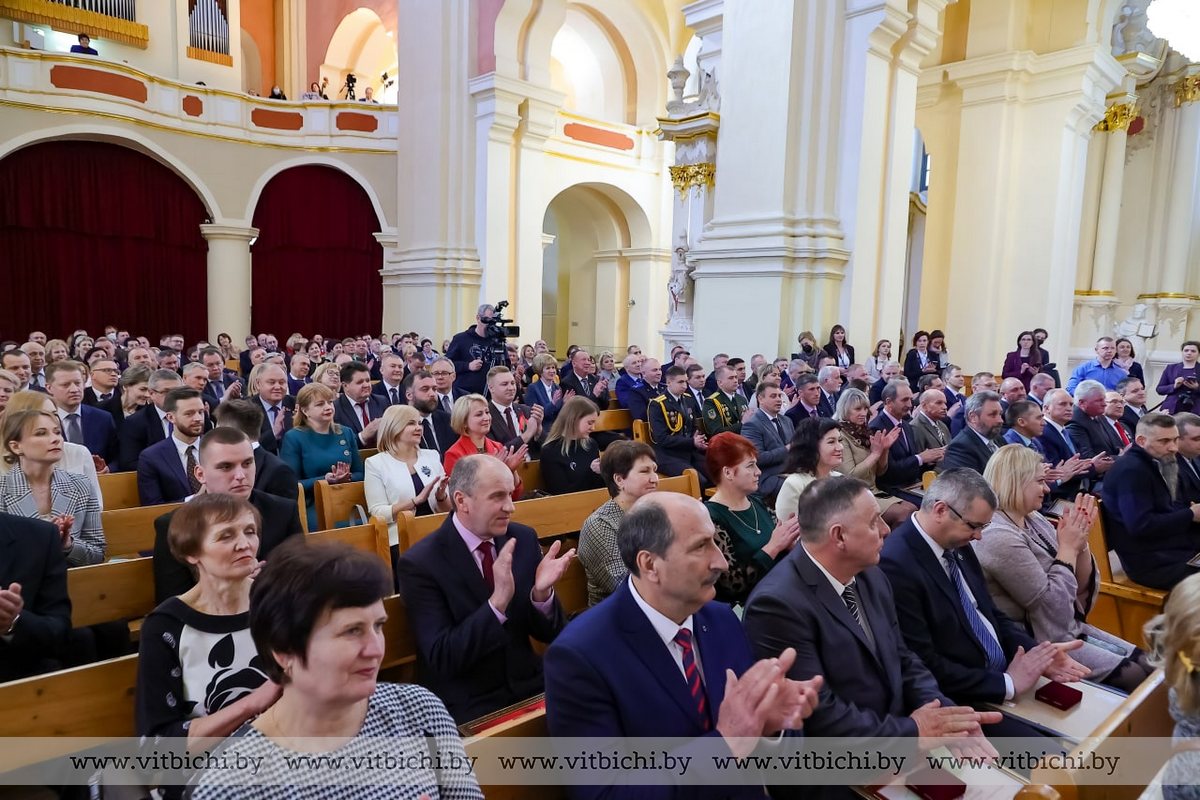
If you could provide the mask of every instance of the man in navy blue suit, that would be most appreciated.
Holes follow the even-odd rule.
[[[377,433],[380,419],[389,406],[388,398],[373,393],[369,367],[359,362],[349,362],[341,368],[342,393],[335,401],[335,422],[354,431],[357,437],[359,449],[375,447]]]
[[[98,456],[106,462],[116,462],[118,455],[118,445],[115,426],[111,414],[97,408],[83,405],[85,369],[82,364],[72,361],[61,361],[46,366],[47,390],[56,405],[65,438],[70,442],[86,446],[94,456]]]
[[[63,555],[61,535],[56,527],[50,523],[8,514],[0,514],[0,575],[0,682],[61,668],[58,657],[71,629],[71,604],[67,590],[67,564]]]
[[[201,362],[206,368],[208,381],[203,391],[210,406],[214,409],[225,399],[227,394],[232,399],[239,399],[242,395],[242,385],[240,377],[237,372],[225,368],[225,360],[220,350],[211,347],[203,349],[200,353]]]
[[[796,655],[790,647],[777,658],[755,662],[745,634],[730,607],[714,602],[716,580],[729,565],[715,542],[713,524],[703,504],[688,495],[655,492],[640,499],[623,518],[617,537],[622,559],[630,571],[630,578],[607,598],[571,623],[546,653],[546,711],[551,737],[586,737],[599,740],[640,737],[692,739],[680,752],[748,754],[762,736],[798,729],[815,707],[821,678],[797,682],[786,677]],[[639,787],[635,794],[629,786],[571,786],[572,798],[749,798],[763,798],[763,786],[727,786],[713,781],[707,785],[671,786]],[[761,702],[773,690],[774,702]]]
[[[942,692],[959,704],[1002,703],[1030,690],[1041,675],[1056,681],[1076,681],[1090,672],[1067,654],[1083,645],[1080,640],[1060,644],[1034,641],[1020,624],[999,612],[988,593],[982,570],[970,544],[991,520],[997,504],[994,493],[978,471],[965,467],[942,472],[925,492],[920,510],[887,537],[881,555],[881,567],[891,583],[899,625],[909,649],[931,670]],[[988,733],[1015,736],[1035,735],[1027,725],[1007,718]]]
[[[171,370],[159,369],[151,373],[148,381],[150,401],[139,410],[126,418],[120,430],[120,450],[119,467],[122,472],[136,470],[140,454],[152,444],[165,440],[170,435],[170,424],[166,417],[164,405],[167,393],[181,385],[180,377]]]
[[[396,353],[389,352],[382,355],[378,362],[379,366],[380,382],[373,387],[373,394],[382,397],[386,402],[386,406],[405,404],[405,398],[402,384],[405,376],[404,359]]]
[[[1089,460],[1082,457],[1076,448],[1067,429],[1073,415],[1074,403],[1070,395],[1063,389],[1053,389],[1045,395],[1043,403],[1045,426],[1038,440],[1042,447],[1047,461],[1052,464],[1060,464],[1068,468],[1072,476],[1068,478],[1065,473],[1062,480],[1052,489],[1052,496],[1056,498],[1073,499],[1078,492],[1094,488],[1114,463],[1112,458],[1104,453]]]
[[[205,405],[200,392],[191,388],[178,388],[168,393],[165,402],[167,417],[174,431],[170,437],[149,447],[140,454],[137,466],[137,479],[140,501],[143,506],[181,502],[198,490],[201,485],[194,469],[199,459],[198,439],[205,432]]]

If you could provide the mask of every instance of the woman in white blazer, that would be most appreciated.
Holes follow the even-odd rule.
[[[446,478],[439,453],[435,450],[419,449],[423,431],[420,413],[410,405],[395,405],[388,408],[381,419],[377,437],[379,452],[366,460],[364,468],[364,488],[369,514],[389,522],[389,541],[394,566],[400,555],[396,518],[405,511],[414,511],[417,516],[450,510]]]

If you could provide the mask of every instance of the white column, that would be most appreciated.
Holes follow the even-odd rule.
[[[840,285],[848,258],[837,203],[843,27],[840,4],[821,0],[733,3],[725,7],[721,67],[721,120],[713,219],[688,258],[695,263],[695,353],[702,362],[716,352],[784,352],[800,327],[826,329],[836,320]]]
[[[1097,218],[1095,248],[1092,268],[1091,291],[1096,292],[1112,292],[1124,181],[1127,129],[1137,110],[1132,97],[1127,102],[1111,105],[1106,112],[1105,118],[1097,127],[1096,136],[1103,137],[1105,145]]]
[[[1187,293],[1189,265],[1196,263],[1189,258],[1198,254],[1195,219],[1200,203],[1200,97],[1191,97],[1172,111],[1176,119],[1175,150],[1171,174],[1166,224],[1163,229],[1166,235],[1163,254],[1163,273],[1161,289],[1163,293],[1178,294]]]
[[[296,99],[307,90],[310,82],[320,78],[316,75],[307,76],[306,0],[278,0],[275,5],[276,41],[276,81],[287,96]]]
[[[210,341],[215,342],[219,333],[226,332],[236,342],[241,342],[251,331],[252,266],[250,244],[259,234],[258,228],[235,224],[202,224],[199,230],[208,243],[207,272],[208,328]]]
[[[1042,54],[1023,51],[980,56],[945,67],[947,75],[961,90],[959,145],[956,157],[956,204],[951,242],[946,331],[973,332],[956,336],[951,347],[955,361],[969,370],[998,368],[1017,331],[1045,326],[1056,342],[1064,342],[1071,328],[1088,145],[1093,126],[1103,114],[1106,95],[1119,85],[1126,72],[1101,44]]]
[[[399,126],[397,150],[405,156],[398,159],[398,208],[395,250],[389,254],[383,274],[385,328],[422,330],[438,341],[466,327],[480,301],[481,268],[475,247],[473,114],[467,88],[469,78],[467,52],[475,46],[469,0],[398,0],[398,103],[412,123]]]

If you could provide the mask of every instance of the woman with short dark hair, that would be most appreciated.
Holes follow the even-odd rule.
[[[617,544],[617,531],[624,515],[641,496],[657,490],[658,482],[657,465],[653,448],[646,443],[624,440],[619,440],[609,445],[600,458],[601,476],[611,497],[585,520],[580,532],[578,555],[586,573],[589,605],[595,605],[614,591],[626,577],[628,570],[621,558]]]
[[[775,506],[777,514],[796,513],[799,497],[811,482],[823,478],[842,474],[834,470],[842,466],[844,450],[840,434],[840,422],[827,418],[806,418],[796,426],[788,451],[788,458],[783,473],[788,475],[778,493]]]
[[[266,674],[281,687],[277,701],[259,717],[238,729],[217,754],[234,764],[256,764],[241,771],[225,769],[201,775],[193,795],[196,800],[223,798],[323,798],[331,795],[329,785],[303,784],[287,763],[298,742],[307,742],[313,756],[336,751],[339,756],[368,758],[377,753],[380,739],[394,740],[400,748],[419,741],[419,758],[397,759],[397,765],[357,772],[359,780],[369,775],[372,782],[338,794],[360,797],[409,799],[423,796],[463,800],[483,800],[456,726],[441,699],[417,685],[380,683],[377,675],[385,654],[384,627],[387,617],[382,599],[391,593],[391,579],[385,566],[376,557],[339,543],[307,543],[293,538],[276,549],[250,592],[249,628]]]

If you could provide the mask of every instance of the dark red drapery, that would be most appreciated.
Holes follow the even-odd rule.
[[[0,338],[22,341],[32,329],[44,330],[49,336],[65,338],[78,327],[99,335],[107,323],[156,340],[165,333],[180,332],[191,342],[207,334],[206,244],[199,230],[208,213],[192,188],[167,167],[139,152],[114,144],[86,141],[53,141],[26,147],[0,160],[0,270],[7,283],[6,313],[0,317]]]
[[[367,193],[352,178],[331,167],[308,165],[288,169],[273,177],[265,187],[254,212],[253,225],[261,231],[253,247],[252,330],[274,332],[281,341],[293,332],[341,336],[380,330],[382,322],[382,248],[372,235],[381,227]]]

